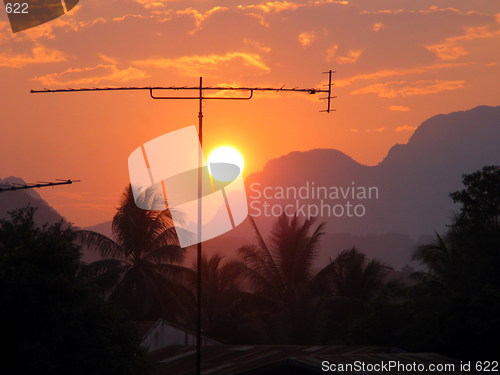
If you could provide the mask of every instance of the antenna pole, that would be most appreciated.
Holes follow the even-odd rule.
[[[202,76],[199,79],[199,110],[198,117],[199,121],[198,128],[200,146],[198,158],[198,232],[197,255],[197,281],[196,285],[197,305],[196,330],[197,331],[196,342],[196,374],[201,375],[201,355],[202,337],[201,333],[202,327],[202,233],[201,235],[202,227],[202,200],[203,156],[202,146],[203,144],[203,91]]]
[[[324,93],[329,96],[320,99],[327,99],[327,109],[319,112],[330,112],[335,110],[330,108],[330,102],[332,98],[332,76],[333,71],[329,70],[329,74],[328,89],[304,88],[285,88],[285,84],[280,88],[264,87],[203,86],[203,80],[200,76],[198,86],[176,86],[116,87],[90,88],[81,88],[30,90],[33,93],[87,92],[114,91],[138,91],[142,90],[149,91],[150,97],[154,99],[187,100],[198,100],[199,106],[198,118],[199,122],[198,125],[199,141],[202,147],[203,141],[203,100],[249,100],[253,98],[254,92],[261,91],[285,93],[298,92],[311,94]],[[197,255],[196,306],[197,304],[196,323],[196,374],[201,375],[202,327],[202,239],[201,233],[202,229],[202,204],[201,200],[203,192],[203,152],[201,148],[199,153],[198,196],[198,232]],[[177,91],[198,91],[198,95],[186,96],[155,96],[154,90]],[[248,93],[248,96],[235,97],[231,96],[212,95],[204,96],[204,91],[216,92],[227,91],[236,91]]]

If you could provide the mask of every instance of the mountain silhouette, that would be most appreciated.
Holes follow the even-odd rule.
[[[342,250],[355,245],[369,255],[383,260],[399,268],[410,262],[411,254],[418,244],[429,240],[434,232],[443,232],[457,208],[448,196],[450,192],[461,189],[462,175],[479,169],[486,165],[500,165],[500,107],[479,106],[470,110],[435,116],[422,123],[406,144],[398,144],[391,148],[384,160],[375,166],[367,166],[359,163],[340,151],[332,149],[316,149],[304,152],[293,152],[268,162],[262,170],[249,176],[245,181],[250,205],[250,213],[257,213],[252,208],[253,202],[283,206],[296,203],[296,199],[274,199],[256,198],[255,189],[262,193],[265,188],[274,192],[279,188],[298,188],[315,183],[315,187],[337,188],[360,187],[377,187],[377,198],[367,199],[325,199],[330,206],[343,205],[348,201],[364,205],[365,213],[363,217],[351,217],[319,216],[318,222],[327,221],[326,234],[317,260],[322,264]],[[253,234],[249,224],[245,221],[241,226],[222,236],[207,242],[205,246],[207,252],[218,251],[231,254],[244,242],[253,242]],[[262,216],[262,210],[255,220],[263,233],[267,233],[276,218]],[[301,204],[318,205],[320,199],[299,199]]]
[[[304,152],[293,152],[269,161],[260,172],[251,174],[245,181],[250,206],[255,199],[251,184],[260,184],[260,188],[293,187],[298,189],[309,181],[316,187],[353,187],[378,187],[378,199],[359,200],[367,210],[363,217],[318,217],[318,222],[327,221],[326,232],[318,256],[318,265],[326,262],[344,249],[355,246],[371,257],[381,259],[399,269],[410,262],[412,252],[418,244],[428,241],[435,231],[443,232],[457,208],[448,196],[450,192],[461,189],[462,175],[479,169],[486,165],[500,164],[500,107],[479,106],[470,110],[438,115],[427,120],[420,125],[406,144],[398,144],[392,147],[382,162],[375,166],[367,166],[357,162],[343,152],[333,149],[316,149]],[[249,221],[245,220],[240,226],[221,236],[205,242],[203,248],[206,254],[218,252],[232,258],[241,244],[254,243],[254,233]],[[262,233],[267,234],[275,218],[258,216],[256,221]],[[264,199],[268,204],[281,206],[292,203],[294,199]],[[92,228],[110,237],[110,223],[104,223]],[[328,201],[331,205],[345,204],[348,199],[336,199]],[[299,199],[304,204],[318,204],[317,199]],[[195,253],[194,248],[187,253],[192,260]]]
[[[370,199],[352,199],[348,196],[325,200],[328,205],[362,204],[366,211],[362,217],[334,216],[318,216],[318,222],[327,221],[326,233],[317,261],[323,264],[339,252],[349,247],[355,246],[372,257],[379,258],[399,268],[408,263],[413,250],[417,245],[429,239],[435,231],[443,232],[457,208],[448,196],[450,192],[461,189],[462,175],[479,169],[486,165],[500,165],[500,107],[479,106],[470,110],[438,115],[427,120],[420,125],[406,144],[398,144],[392,147],[385,158],[377,166],[367,166],[357,162],[347,155],[335,149],[316,149],[304,152],[293,152],[269,161],[261,171],[250,175],[245,182],[250,205],[255,201],[255,187],[274,189],[281,187],[298,189],[308,183],[318,187],[345,189],[352,187],[377,187],[377,197]],[[8,210],[25,206],[29,204],[39,208],[38,216],[40,221],[54,222],[61,219],[60,215],[53,209],[33,190],[0,193],[0,217],[5,217]],[[254,233],[247,219],[234,230],[204,243],[204,253],[218,252],[232,257],[242,244],[254,242]],[[267,234],[275,218],[260,215],[255,218],[262,233]],[[260,200],[270,205],[282,206],[295,203],[296,199],[265,199]],[[111,236],[110,221],[87,228]],[[300,204],[311,205],[318,204],[318,199],[299,199]],[[2,183],[24,183],[20,179],[10,177]],[[250,213],[256,212],[250,207]]]
[[[58,211],[53,208],[33,189],[25,189],[27,190],[4,191],[0,193],[0,218],[4,219],[9,217],[8,212],[25,207],[29,205],[37,209],[35,215],[35,220],[37,224],[42,225],[46,223],[50,224],[64,220],[64,217],[58,213]],[[0,180],[0,185],[26,184],[24,180],[17,177],[11,176]]]
[[[319,149],[303,152],[294,152],[269,162],[261,172],[250,175],[246,181],[250,202],[257,194],[252,192],[252,186],[259,186],[261,191],[264,187],[270,187],[269,191],[275,191],[277,187],[300,187],[308,184],[325,188],[377,187],[377,198],[374,193],[371,199],[351,199],[353,196],[325,201],[331,205],[339,204],[343,205],[348,201],[361,204],[367,209],[363,217],[349,217],[345,214],[339,217],[325,215],[319,218],[328,222],[327,231],[333,233],[371,234],[398,233],[416,237],[443,230],[456,208],[447,194],[461,188],[462,175],[479,169],[486,165],[500,164],[500,107],[481,106],[470,110],[435,116],[422,123],[405,145],[399,144],[392,147],[382,162],[375,166],[364,166],[337,150]],[[259,199],[273,205],[294,203],[295,199],[281,199]],[[301,203],[318,204],[319,199],[300,199]],[[262,224],[270,219],[259,217]]]

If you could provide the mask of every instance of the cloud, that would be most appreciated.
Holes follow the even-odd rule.
[[[118,61],[115,59],[102,53],[99,53],[98,55],[101,60],[106,63],[116,65],[118,64]]]
[[[373,132],[380,133],[384,132],[387,129],[384,127],[379,127],[377,128],[370,128],[362,130],[365,132],[365,133],[369,133]],[[352,128],[351,127],[350,132],[355,133],[359,133],[361,130],[356,128]]]
[[[399,126],[394,129],[396,132],[409,131],[413,131],[417,128],[416,126],[402,125],[400,126]]]
[[[258,12],[266,14],[270,14],[272,13],[277,14],[286,11],[292,11],[300,8],[320,6],[326,4],[332,4],[349,5],[348,1],[326,0],[320,0],[304,2],[294,1],[286,1],[266,1],[255,4],[239,5],[235,6],[234,9],[245,10],[249,10],[253,12]],[[145,8],[154,10],[163,9],[169,7],[171,3],[175,2],[177,0],[135,0],[133,1],[141,5]]]
[[[253,47],[262,52],[266,52],[267,53],[271,51],[271,47],[266,46],[259,42],[252,39],[245,38],[243,41],[244,44],[249,46]]]
[[[270,27],[270,23],[266,20],[266,18],[263,14],[255,12],[251,12],[246,14],[247,16],[256,18],[261,26],[264,27],[268,28]]]
[[[12,35],[11,28],[8,22],[4,21],[0,21],[0,44],[6,41],[8,41],[12,39]]]
[[[327,62],[331,62],[335,60],[334,59],[336,53],[338,49],[338,45],[337,44],[333,44],[326,50],[326,54],[325,58]]]
[[[190,76],[198,76],[201,71],[205,71],[224,70],[228,65],[241,64],[248,68],[252,67],[264,72],[268,72],[271,70],[263,61],[259,54],[242,52],[230,52],[220,55],[216,54],[206,55],[198,55],[184,56],[176,58],[153,58],[142,60],[133,61],[135,65],[166,69],[171,68],[178,70],[181,73]]]
[[[346,87],[358,81],[365,80],[379,80],[384,78],[388,78],[398,76],[405,76],[409,75],[426,73],[432,71],[444,69],[448,69],[460,67],[473,64],[472,62],[466,62],[462,63],[439,63],[428,65],[406,68],[398,69],[394,69],[380,70],[372,73],[368,73],[360,74],[353,76],[343,80],[336,80],[336,87]]]
[[[338,44],[333,44],[326,50],[325,59],[328,62],[336,62],[339,64],[355,63],[358,60],[362,53],[362,50],[349,50],[345,56],[337,56],[337,52],[339,48]]]
[[[176,0],[133,0],[137,3],[148,9],[155,8],[161,8],[165,7],[166,4],[174,1]]]
[[[112,18],[112,21],[115,22],[122,22],[126,20],[134,19],[145,20],[152,18],[154,18],[150,16],[146,16],[137,14],[127,14],[123,15],[120,15],[122,16]]]
[[[395,105],[391,105],[387,107],[388,110],[393,111],[405,112],[410,110],[410,108],[406,106]]]
[[[480,14],[475,11],[471,11],[463,12],[456,8],[449,7],[445,8],[441,8],[435,5],[430,7],[427,9],[412,10],[404,9],[383,9],[375,10],[371,11],[365,10],[360,13],[365,14],[387,14],[391,15],[402,14],[423,14],[423,15],[441,12],[445,12],[458,14],[463,15]]]
[[[324,0],[318,0],[314,1],[306,2],[302,3],[298,2],[282,1],[270,1],[257,4],[245,5],[238,5],[237,8],[244,10],[250,9],[251,10],[257,10],[264,13],[279,13],[284,11],[293,10],[305,7],[313,7],[320,6],[326,4],[334,4],[349,5],[348,1]]]
[[[426,46],[426,50],[427,49],[435,55],[441,60],[453,60],[468,54],[468,52],[465,48],[461,46],[457,46],[450,43],[444,43],[442,44],[438,44]]]
[[[500,36],[500,29],[493,30],[489,25],[482,25],[484,26],[470,27],[466,27],[463,35],[453,37],[445,39],[450,42],[467,41],[479,39],[483,39],[492,38]]]
[[[201,28],[202,24],[207,18],[216,13],[226,11],[230,8],[225,7],[216,6],[205,12],[201,12],[193,8],[188,8],[184,10],[180,10],[175,12],[176,15],[189,15],[193,17],[195,21],[196,28],[192,31],[195,32]]]
[[[221,88],[242,87],[246,86],[240,82],[234,82],[234,81],[230,83],[224,82],[219,83],[214,87],[220,87],[221,89],[220,91],[212,90],[209,95],[211,97],[220,97],[243,98],[247,97],[251,95],[249,90],[225,90]],[[260,99],[265,98],[274,98],[279,97],[279,94],[275,92],[259,92],[255,97]]]
[[[34,80],[38,81],[44,85],[81,85],[96,84],[104,82],[127,82],[133,80],[149,77],[146,73],[133,67],[129,67],[125,69],[120,69],[112,64],[100,64],[94,67],[74,68],[70,68],[62,72],[49,74],[35,77]]]
[[[447,38],[441,43],[426,46],[424,47],[437,56],[441,60],[453,60],[468,54],[468,51],[458,43],[479,39],[493,38],[500,36],[500,30],[492,30],[490,26],[484,25],[485,26],[470,27],[466,27],[464,34],[457,36]]]
[[[288,10],[295,10],[305,5],[293,2],[285,1],[270,1],[266,2],[257,4],[245,5],[240,5],[236,6],[240,9],[245,10],[249,9],[260,11],[264,13],[279,13]]]
[[[312,8],[330,4],[349,5],[348,1],[326,0],[306,1],[302,2],[298,1],[270,1],[253,4],[230,6],[216,6],[204,12],[192,7],[176,10],[168,9],[170,3],[176,0],[133,0],[137,3],[143,5],[146,9],[150,9],[152,14],[157,17],[157,20],[161,22],[169,21],[175,16],[189,15],[194,18],[196,27],[192,32],[193,33],[201,29],[203,22],[213,14],[224,11],[231,11],[251,17],[256,18],[261,26],[266,27],[270,27],[270,22],[266,19],[270,16],[279,14],[286,11],[294,11],[303,8]]]
[[[18,68],[22,68],[28,65],[37,64],[41,64],[62,62],[67,60],[65,54],[61,51],[56,50],[47,48],[42,45],[38,45],[32,48],[31,53],[27,54],[16,54],[4,53],[0,54],[0,67]]]
[[[373,24],[372,29],[375,32],[377,32],[381,30],[387,26],[380,22],[378,22]]]
[[[79,21],[75,20],[75,10],[79,9],[77,5],[71,12],[71,14],[59,17],[51,21],[35,27],[25,30],[21,33],[12,33],[9,26],[7,27],[0,21],[0,43],[4,40],[16,43],[28,41],[36,42],[41,39],[52,40],[56,39],[57,32],[78,32],[84,29],[98,24],[102,24],[107,22],[104,18],[100,17],[85,21]]]
[[[395,81],[384,83],[377,83],[351,92],[352,95],[367,94],[373,93],[383,98],[405,97],[419,95],[425,95],[437,93],[443,91],[447,91],[459,89],[465,87],[465,81],[426,80],[420,80],[412,82],[404,81]]]
[[[362,53],[362,50],[349,50],[345,56],[339,56],[336,58],[336,62],[340,64],[343,64],[354,63],[358,60]]]
[[[304,47],[306,47],[310,45],[316,39],[316,35],[314,31],[309,31],[311,32],[303,32],[298,35],[298,40],[300,44]]]
[[[193,19],[195,28],[189,33],[191,35],[202,29],[202,24],[210,17],[214,14],[224,12],[230,9],[230,8],[222,6],[215,6],[205,11],[201,11],[192,7],[187,7],[189,8],[175,10],[171,9],[153,9],[148,16],[137,14],[128,14],[113,18],[113,21],[123,21],[129,19],[145,19],[143,20],[153,19],[155,22],[162,23],[168,22],[178,18],[187,17]],[[144,1],[145,9],[154,8],[163,8],[163,2],[154,2]]]

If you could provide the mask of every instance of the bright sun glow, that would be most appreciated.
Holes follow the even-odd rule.
[[[227,146],[221,146],[211,152],[208,158],[208,165],[210,173],[216,179],[223,181],[230,181],[235,179],[242,171],[244,167],[244,160],[242,156],[235,148]],[[238,167],[236,173],[234,173],[236,168],[231,168],[230,164],[234,165]],[[222,166],[221,168],[215,166]],[[223,166],[228,166],[229,168]]]

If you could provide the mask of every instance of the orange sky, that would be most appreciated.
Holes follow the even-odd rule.
[[[268,160],[295,150],[318,148],[337,148],[365,165],[379,163],[393,144],[406,142],[416,125],[432,115],[466,109],[479,105],[500,105],[500,2],[491,0],[415,1],[410,0],[304,1],[154,0],[80,0],[79,6],[63,17],[33,29],[13,34],[3,11],[0,17],[0,177],[17,176],[29,181],[63,178],[82,179],[82,184],[38,190],[45,199],[71,221],[79,225],[91,225],[111,219],[120,194],[128,182],[127,157],[134,148],[148,140],[175,129],[197,123],[197,102],[152,101],[146,92],[111,93],[29,94],[31,88],[95,87],[99,86],[196,85],[201,74],[207,85],[228,84],[287,87],[318,87],[325,83],[321,71],[336,69],[335,114],[318,113],[325,106],[315,95],[256,94],[254,100],[241,102],[209,101],[205,103],[205,151],[224,144],[238,148],[245,157],[245,173],[260,170]]]

